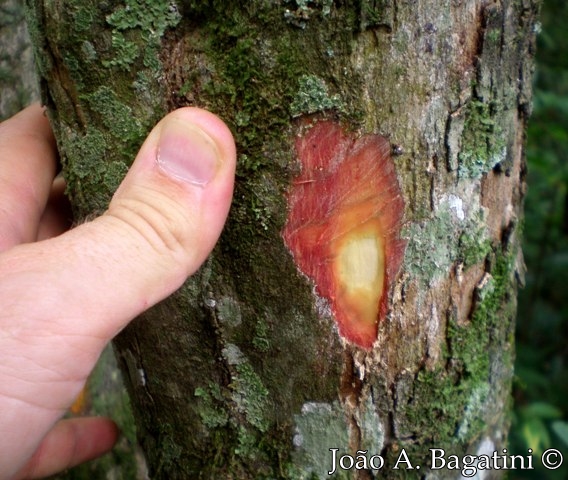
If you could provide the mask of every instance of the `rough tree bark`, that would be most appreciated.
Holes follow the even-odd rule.
[[[234,205],[222,239],[205,266],[178,293],[137,319],[114,343],[131,393],[140,436],[154,478],[325,478],[332,467],[330,447],[354,455],[359,449],[385,457],[384,469],[339,470],[335,478],[457,478],[460,472],[428,469],[429,448],[442,448],[449,454],[501,452],[506,443],[514,351],[513,338],[517,283],[522,279],[522,259],[518,248],[525,169],[522,146],[530,107],[532,57],[537,6],[534,0],[363,0],[351,2],[326,0],[232,1],[28,1],[28,15],[42,82],[42,90],[58,139],[64,171],[77,218],[103,210],[148,129],[167,111],[186,104],[212,109],[231,125],[240,152]],[[329,119],[354,137],[376,133],[388,138],[405,208],[401,235],[406,241],[401,269],[387,282],[388,314],[379,324],[372,349],[342,339],[328,305],[333,299],[318,298],[316,284],[300,271],[281,237],[288,213],[287,195],[300,168],[294,144],[309,122],[315,123]],[[417,470],[402,462],[398,470],[391,469],[403,450]]]
[[[0,0],[0,121],[10,117],[32,101],[39,99],[39,93],[35,71],[33,53],[24,16],[23,2],[16,0]]]

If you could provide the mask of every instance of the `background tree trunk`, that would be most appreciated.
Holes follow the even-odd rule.
[[[149,128],[167,111],[182,105],[198,105],[216,112],[229,123],[237,139],[239,155],[235,201],[222,239],[205,266],[175,295],[135,321],[115,342],[134,406],[140,440],[154,478],[324,478],[332,467],[330,448],[353,454],[360,450],[385,457],[384,469],[340,471],[336,478],[457,478],[460,472],[428,469],[429,448],[442,448],[449,454],[500,452],[506,442],[512,373],[516,285],[523,273],[518,238],[524,183],[523,140],[529,109],[536,3],[530,0],[396,1],[333,2],[329,0],[264,2],[134,1],[28,1],[28,16],[46,103],[57,135],[64,171],[77,218],[103,210]],[[327,117],[357,135],[377,132],[389,139],[405,206],[403,236],[407,240],[402,268],[388,286],[390,304],[372,349],[361,348],[341,338],[334,320],[314,294],[313,282],[300,273],[281,236],[288,215],[287,192],[299,168],[293,145],[307,118],[315,122]],[[403,448],[416,470],[401,462],[399,470],[392,470]]]
[[[25,20],[23,2],[16,0],[0,0],[0,121],[10,117],[32,101],[39,99],[39,94],[32,47],[29,37]]]

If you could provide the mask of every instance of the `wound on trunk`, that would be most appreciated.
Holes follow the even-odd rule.
[[[390,142],[380,135],[368,135],[358,138],[343,131],[342,127],[330,121],[321,121],[296,140],[296,152],[301,165],[301,173],[293,179],[288,196],[289,213],[283,233],[284,241],[291,252],[298,268],[314,282],[317,293],[329,301],[341,336],[364,348],[370,348],[377,337],[378,322],[385,317],[388,309],[388,292],[402,261],[405,244],[399,237],[404,205],[390,153]]]

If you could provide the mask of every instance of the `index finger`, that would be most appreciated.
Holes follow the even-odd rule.
[[[47,202],[57,167],[57,154],[55,140],[50,126],[43,109],[39,104],[34,104],[0,124],[0,253],[18,244],[36,240],[39,223]]]

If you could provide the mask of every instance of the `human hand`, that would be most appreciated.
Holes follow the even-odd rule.
[[[105,215],[63,233],[67,225],[51,201],[62,193],[62,184],[54,179],[56,168],[55,141],[41,107],[35,104],[0,125],[0,311],[0,479],[41,478],[96,457],[111,449],[117,439],[117,428],[111,420],[100,418],[61,419],[80,391],[104,347],[129,321],[179,288],[187,277],[196,271],[212,249],[224,225],[232,194],[235,164],[235,147],[230,131],[217,117],[203,110],[184,108],[169,114],[150,133]]]

